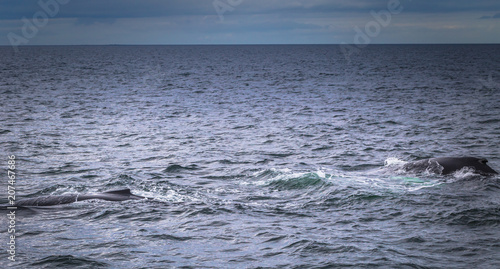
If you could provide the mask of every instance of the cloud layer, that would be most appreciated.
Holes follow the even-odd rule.
[[[371,43],[500,43],[499,31],[500,23],[500,2],[496,0],[467,1],[463,0],[420,1],[402,0],[250,0],[138,0],[5,0],[0,2],[0,44],[9,45],[11,41],[8,36],[11,32],[23,38],[23,27],[26,28],[26,20],[34,22],[38,29],[36,36],[28,38],[27,44],[189,44],[308,43],[352,43],[356,34],[356,27],[362,30],[366,27],[377,27],[372,24],[378,20],[372,14],[388,10],[388,5],[399,5],[403,12],[392,14],[386,26],[379,23],[379,29],[371,39]],[[44,23],[43,12],[48,16],[48,23]]]

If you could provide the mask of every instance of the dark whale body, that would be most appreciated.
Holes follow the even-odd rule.
[[[131,193],[130,189],[124,189],[118,190],[105,192],[96,194],[78,194],[60,195],[44,196],[26,199],[18,201],[13,205],[8,205],[14,207],[20,207],[43,206],[50,206],[62,204],[66,204],[84,200],[97,199],[111,201],[137,200],[141,199],[145,199],[145,197],[135,195]]]
[[[408,172],[422,172],[427,171],[442,175],[447,175],[453,173],[462,169],[466,167],[471,168],[478,174],[487,176],[490,175],[498,174],[497,172],[487,165],[487,160],[483,158],[467,157],[442,157],[440,158],[433,158],[421,160],[415,162],[411,162],[404,165],[404,170]]]

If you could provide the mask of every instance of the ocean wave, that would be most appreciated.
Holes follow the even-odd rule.
[[[33,266],[37,268],[54,268],[61,267],[82,268],[106,268],[110,265],[104,262],[95,260],[94,258],[86,257],[79,257],[71,255],[52,255],[43,258],[37,261],[31,263],[30,266]]]
[[[250,176],[248,180],[241,184],[248,184],[262,186],[267,186],[274,189],[279,190],[307,189],[307,188],[320,186],[328,184],[328,180],[331,176],[324,173],[323,171],[319,170],[315,172],[292,172],[291,169],[277,169],[273,168],[257,172]]]

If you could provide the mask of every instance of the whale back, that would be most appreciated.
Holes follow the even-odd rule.
[[[98,199],[110,201],[116,201],[133,200],[144,199],[144,197],[132,194],[130,190],[131,189],[120,189],[122,190],[117,190],[109,191],[97,194],[80,195],[78,198],[78,201],[93,199]]]
[[[482,175],[491,175],[498,174],[497,172],[487,165],[487,160],[483,158],[467,157],[442,157],[436,158],[426,159],[408,163],[404,165],[405,171],[410,172],[429,172],[442,175],[448,175],[465,168],[465,167],[474,169],[475,173]]]
[[[442,174],[444,175],[449,174],[462,169],[465,167],[469,167],[474,169],[478,173],[484,175],[498,174],[497,172],[487,165],[488,160],[484,158],[466,157],[446,157],[442,158],[436,158],[430,159],[440,164],[443,168]]]
[[[146,197],[135,195],[131,193],[130,189],[122,189],[120,190],[116,190],[95,194],[86,194],[82,195],[78,194],[60,195],[43,196],[39,197],[24,199],[16,202],[14,206],[24,207],[37,206],[49,206],[72,203],[74,202],[93,199],[97,199],[111,201],[117,201],[134,200],[143,199]]]
[[[48,196],[44,196],[26,199],[21,200],[16,202],[15,206],[23,207],[30,206],[50,206],[55,205],[72,203],[77,201],[78,194],[73,194],[71,195],[66,195]]]

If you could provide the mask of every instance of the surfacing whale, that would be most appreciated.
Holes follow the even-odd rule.
[[[498,174],[497,172],[487,165],[487,160],[483,158],[467,157],[443,157],[439,158],[434,158],[426,159],[408,163],[403,166],[403,169],[407,172],[423,172],[427,171],[435,173],[441,175],[448,175],[465,168],[465,167],[473,169],[475,173],[482,175],[488,176]]]
[[[130,189],[120,189],[122,190],[117,190],[94,194],[78,194],[58,195],[44,196],[32,198],[25,199],[15,202],[15,204],[9,206],[18,207],[47,206],[51,206],[56,205],[73,203],[74,202],[87,200],[96,199],[111,201],[117,201],[134,200],[145,199],[145,197],[135,195],[131,193]]]

